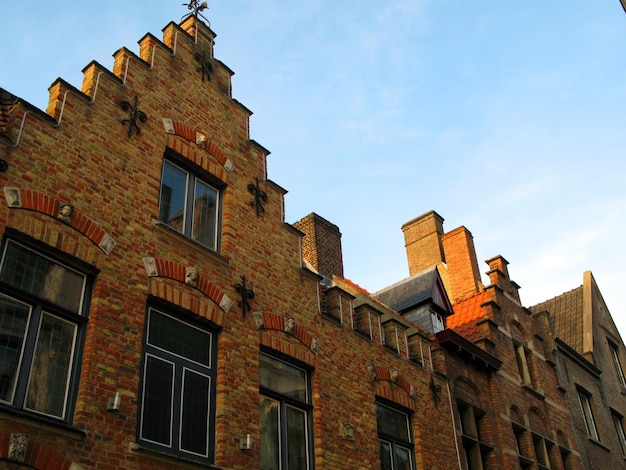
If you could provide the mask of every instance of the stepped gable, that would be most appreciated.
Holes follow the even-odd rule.
[[[555,335],[566,343],[580,354],[585,354],[583,346],[583,285],[579,287],[529,308],[534,314],[543,311],[548,311],[554,319],[554,331]]]
[[[478,322],[484,319],[484,314],[482,304],[488,301],[488,293],[484,291],[453,305],[454,315],[448,316],[447,326],[451,329],[470,340],[473,341],[480,339],[480,330]]]

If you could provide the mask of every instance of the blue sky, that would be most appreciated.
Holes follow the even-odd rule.
[[[626,16],[618,0],[527,2],[436,0],[298,0],[212,0],[204,13],[217,35],[214,55],[235,71],[232,96],[253,111],[250,136],[272,152],[268,159],[269,178],[286,188],[286,221],[293,222],[313,211],[337,224],[342,229],[345,275],[372,292],[408,276],[401,224],[432,209],[444,216],[446,232],[463,224],[472,232],[482,273],[488,269],[482,261],[498,254],[507,258],[512,279],[521,285],[522,302],[528,307],[581,285],[584,270],[592,270],[620,330],[626,332],[626,308],[622,300],[625,282],[626,184]],[[80,89],[83,69],[92,59],[111,69],[115,50],[124,45],[137,53],[137,41],[148,31],[160,38],[162,27],[188,13],[181,0],[37,1],[3,3],[3,51],[0,57],[0,86],[45,110],[49,85],[59,76]]]

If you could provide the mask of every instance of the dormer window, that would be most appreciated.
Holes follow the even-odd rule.
[[[431,311],[432,331],[433,333],[437,333],[446,329],[446,317],[440,313],[438,312]]]

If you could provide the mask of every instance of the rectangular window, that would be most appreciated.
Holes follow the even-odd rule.
[[[138,438],[141,443],[152,448],[204,462],[212,462],[214,445],[212,437],[214,406],[216,342],[212,331],[179,319],[163,311],[148,307],[143,357],[142,384]]]
[[[437,333],[446,329],[446,320],[444,316],[440,313],[436,312],[431,312],[431,317],[433,328],[433,333]]]
[[[219,229],[219,191],[193,173],[184,169],[168,160],[164,160],[161,183],[159,207],[159,220],[181,233],[217,252]]]
[[[410,425],[410,419],[408,414],[397,409],[378,403],[376,405],[377,424],[379,443],[379,450],[382,470],[414,470],[412,435]]]
[[[4,247],[0,269],[0,402],[14,407],[66,421],[70,421],[70,411],[77,380],[77,357],[86,319],[87,302],[86,298],[87,276],[9,239]]]
[[[626,388],[626,378],[624,374],[624,371],[621,364],[618,347],[613,344],[609,341],[609,346],[611,353],[612,359],[615,369],[617,376],[621,386]]]
[[[579,401],[588,436],[598,441],[600,440],[599,434],[593,412],[591,401],[591,396],[585,392],[579,389],[578,392]]]
[[[621,449],[622,455],[626,455],[626,435],[624,430],[622,417],[618,414],[613,411],[611,413],[613,422]]]
[[[261,470],[306,470],[312,468],[310,414],[312,409],[310,397],[309,375],[306,370],[265,354],[260,354],[259,381],[261,395],[260,410],[260,431],[261,435],[260,456]]]
[[[459,401],[458,405],[461,421],[461,425],[463,446],[468,468],[470,470],[483,470],[488,451],[489,452],[494,449],[485,442],[481,432],[483,426],[482,422],[485,413],[481,410],[465,403]]]
[[[527,356],[527,352],[525,348],[522,344],[515,344],[515,350],[519,373],[523,385],[532,386],[532,383],[528,363]]]

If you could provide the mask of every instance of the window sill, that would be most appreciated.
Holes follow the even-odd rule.
[[[335,316],[332,314],[324,311],[320,311],[322,318],[323,318],[335,324],[340,327],[342,327],[342,322],[340,318]]]
[[[542,390],[536,389],[534,389],[531,385],[522,383],[522,386],[524,390],[525,390],[536,397],[542,400],[545,400],[545,396]]]
[[[137,443],[130,443],[129,447],[130,453],[139,453],[146,456],[148,458],[152,458],[164,462],[170,462],[175,461],[178,468],[196,469],[197,468],[208,468],[214,470],[225,470],[224,467],[216,466],[212,464],[199,462],[179,456],[170,454],[145,447]]]
[[[611,449],[606,446],[602,443],[596,439],[590,436],[588,436],[588,440],[595,445],[603,449],[608,452],[611,452]]]
[[[14,409],[4,405],[0,405],[0,420],[5,417],[12,423],[24,425],[47,432],[58,433],[70,438],[78,440],[84,440],[87,434],[81,429],[74,427],[69,424],[19,410]]]
[[[205,251],[213,259],[218,262],[227,266],[230,264],[230,260],[207,246],[197,242],[166,224],[154,218],[151,223],[154,228],[168,234],[172,234],[193,248],[199,248]]]

